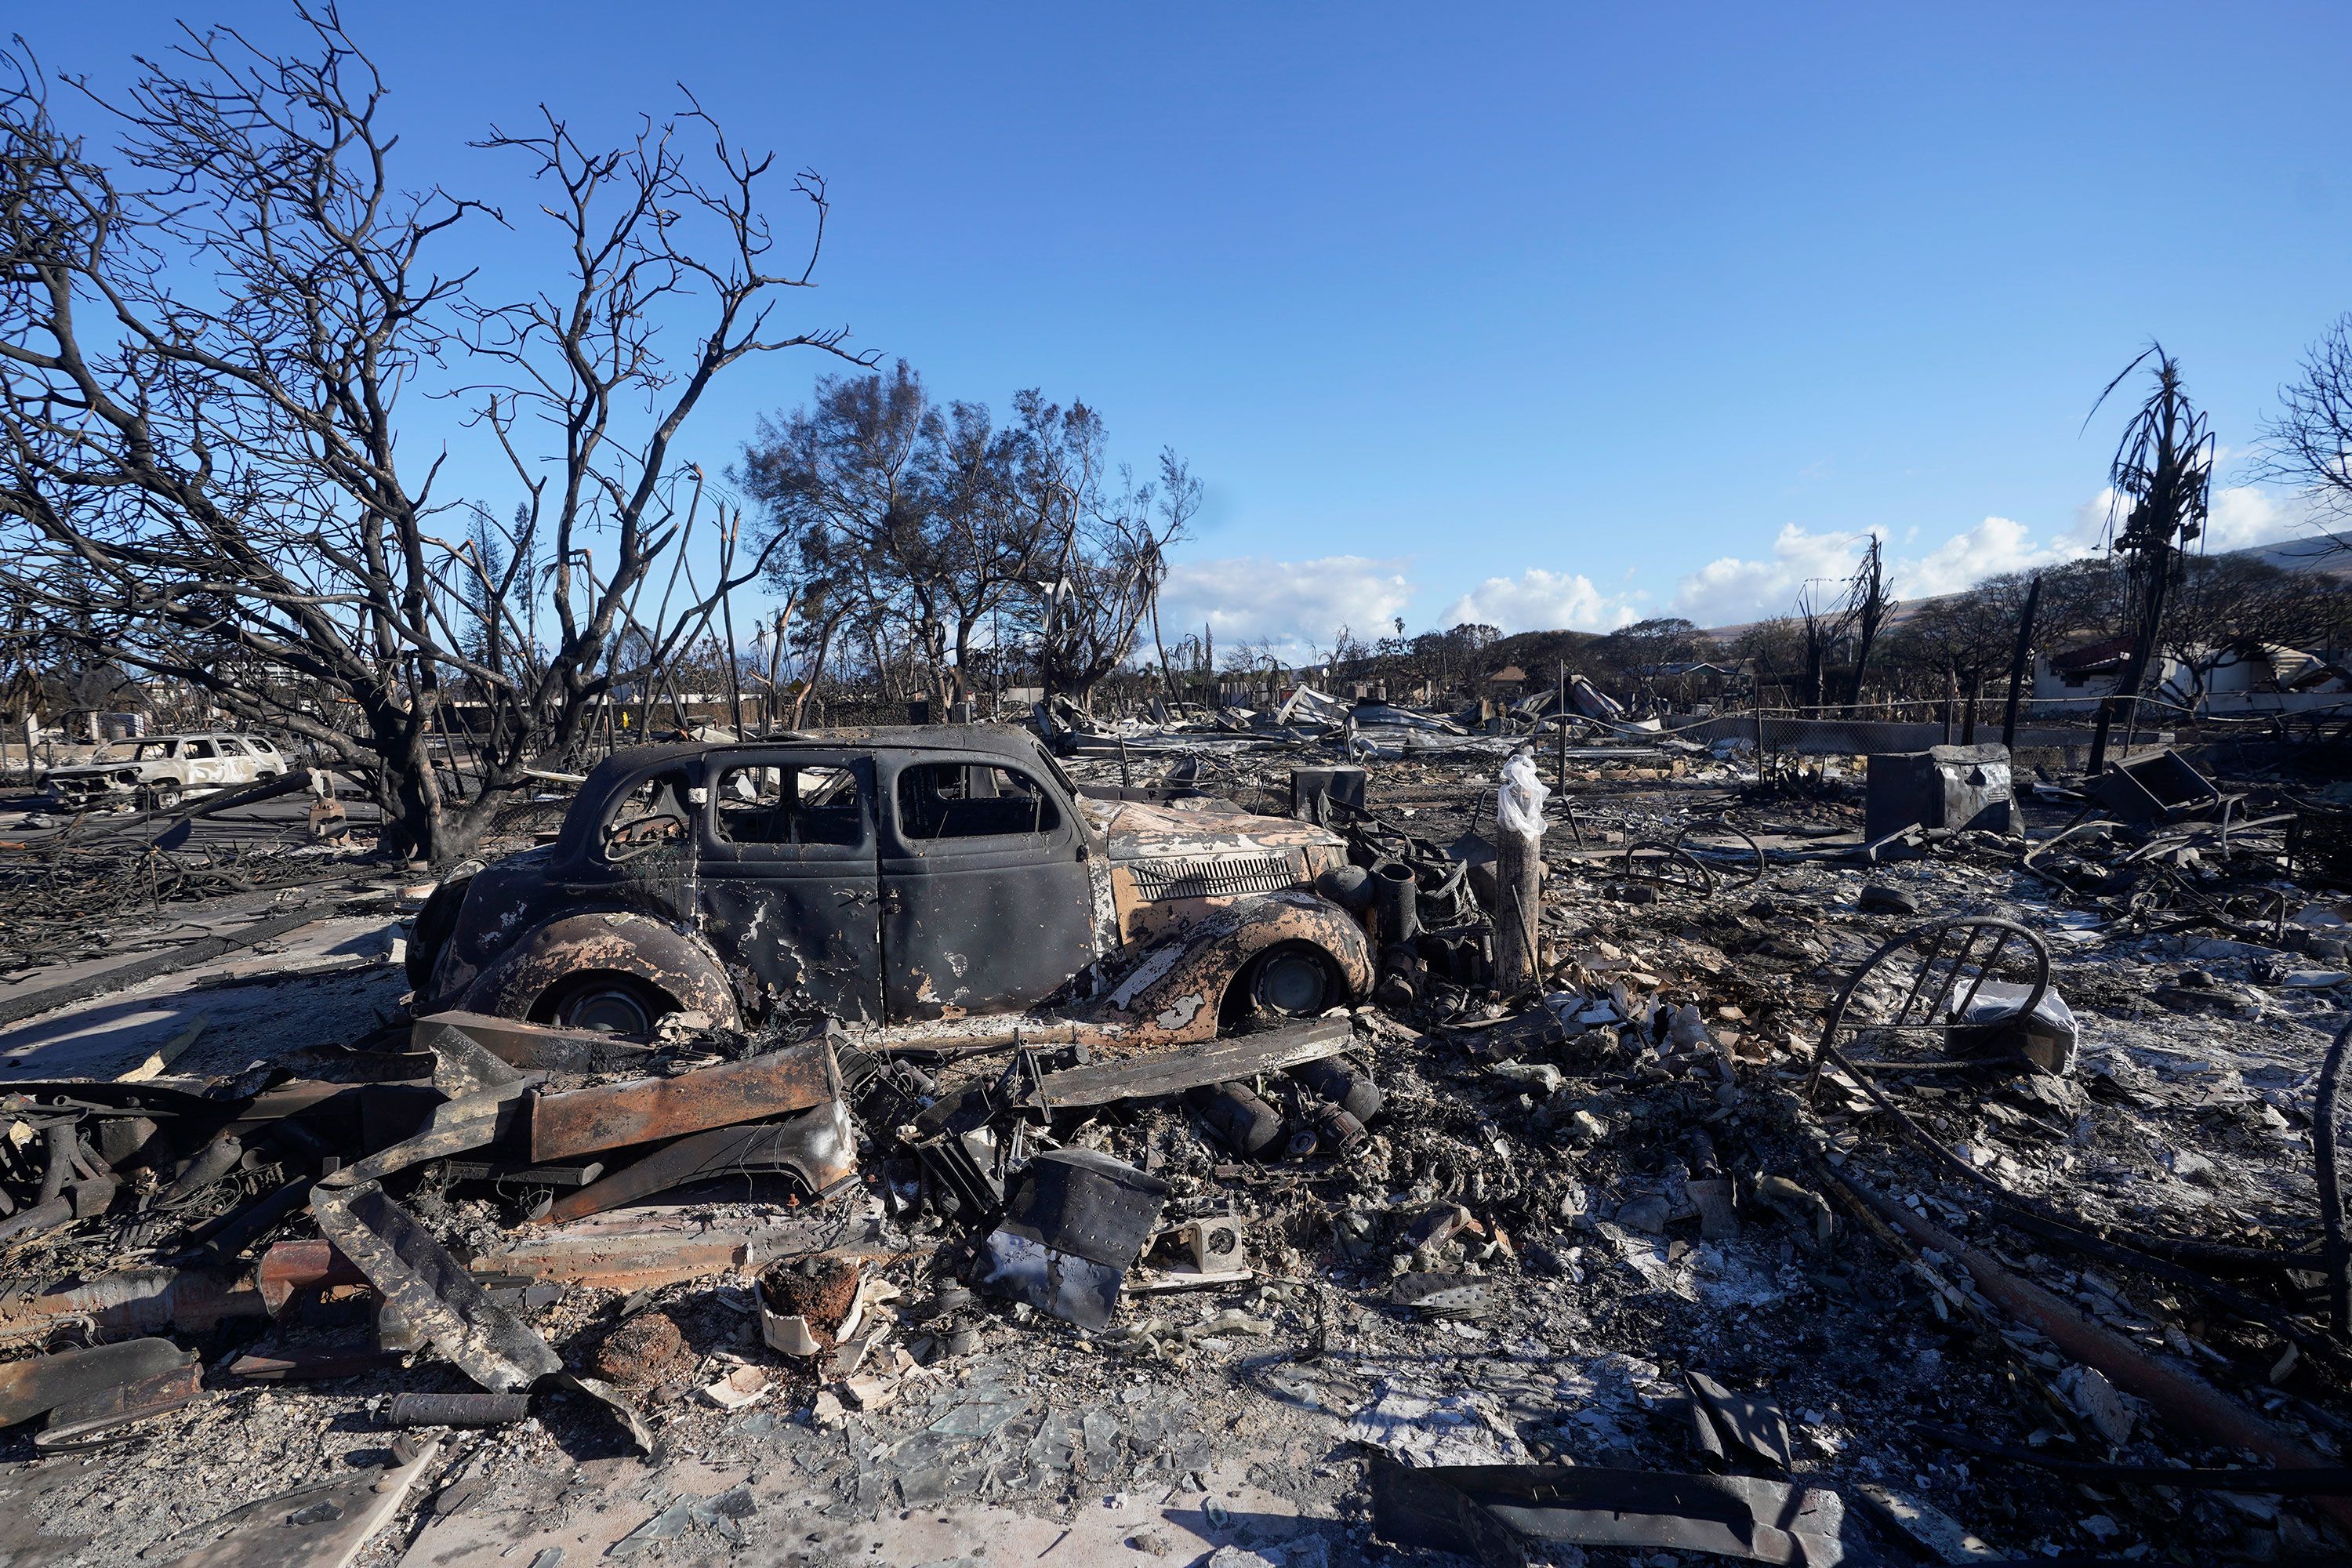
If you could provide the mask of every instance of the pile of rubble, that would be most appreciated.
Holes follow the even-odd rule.
[[[2168,752],[2078,788],[2048,780],[2011,800],[2006,752],[1955,747],[1790,789],[1705,753],[1559,752],[1535,984],[1498,994],[1495,758],[1466,751],[1374,763],[1345,735],[1315,770],[1285,752],[1189,753],[1168,791],[1221,790],[1343,832],[1350,862],[1318,884],[1369,929],[1379,974],[1367,1005],[1196,1044],[1124,1050],[1068,1014],[947,1030],[802,1021],[740,1033],[675,1015],[650,1043],[446,1012],[308,1062],[268,1061],[233,1078],[6,1084],[0,1367],[7,1562],[513,1561],[984,1562],[971,1510],[1080,1531],[1082,1559],[1312,1565],[1448,1551],[1485,1562],[1992,1560],[2070,1553],[2279,1559],[2341,1552],[2352,1530],[2344,1243],[2331,1120],[2349,936],[2325,792],[2219,787]],[[1137,762],[1097,752],[1072,765],[1103,778]]]

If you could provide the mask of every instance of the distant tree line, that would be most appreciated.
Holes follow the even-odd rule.
[[[1034,388],[1015,393],[1003,422],[982,402],[937,400],[903,359],[887,372],[822,378],[808,405],[764,417],[730,477],[761,508],[756,542],[785,605],[775,624],[801,666],[795,718],[812,689],[853,674],[892,700],[922,696],[950,703],[1004,683],[1040,684],[1087,707],[1097,687],[1163,635],[1157,614],[1171,548],[1189,535],[1202,488],[1175,452],[1164,448],[1150,479],[1110,462],[1104,418],[1086,403],[1055,404]]]

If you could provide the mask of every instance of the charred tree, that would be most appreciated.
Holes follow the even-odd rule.
[[[2100,403],[2138,367],[2154,359],[2154,386],[2127,423],[2110,469],[2112,552],[2123,561],[2125,621],[2131,642],[2115,692],[2100,705],[2089,763],[2091,774],[2101,773],[2116,708],[2126,709],[2128,742],[2152,658],[2158,649],[2168,598],[2179,579],[2185,548],[2201,536],[2206,520],[2215,443],[2205,416],[2189,400],[2177,361],[2153,343],[2102,391]]]
[[[701,489],[687,494],[674,443],[718,376],[744,356],[798,345],[839,352],[841,331],[778,334],[770,323],[783,293],[811,285],[826,200],[813,174],[790,186],[812,215],[805,248],[783,265],[763,208],[773,160],[740,151],[695,107],[604,149],[553,115],[521,135],[492,131],[481,146],[527,160],[562,250],[560,281],[523,301],[483,300],[476,274],[438,265],[454,230],[501,218],[476,200],[402,185],[376,69],[331,9],[299,11],[303,52],[276,53],[229,31],[186,34],[118,100],[67,82],[121,131],[111,156],[92,152],[52,113],[50,82],[28,58],[8,59],[0,113],[0,595],[55,629],[79,657],[182,683],[239,721],[278,728],[363,783],[383,812],[386,850],[444,860],[465,853],[539,757],[580,744],[606,699],[706,632],[729,587],[761,564],[747,561],[650,623],[635,612],[645,583],[686,545]],[[512,466],[526,500],[510,526],[473,507],[469,539],[439,486],[446,454],[403,443],[404,396],[462,397]],[[447,706],[460,700],[482,715],[475,780],[460,801],[433,766]],[[699,312],[690,352],[666,357],[654,327]]]

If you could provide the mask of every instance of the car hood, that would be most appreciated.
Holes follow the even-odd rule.
[[[1337,834],[1307,822],[1243,813],[1227,803],[1204,801],[1179,806],[1089,799],[1081,799],[1080,809],[1107,839],[1113,864],[1165,858],[1192,859],[1227,856],[1279,854],[1313,847],[1345,849],[1346,841]]]

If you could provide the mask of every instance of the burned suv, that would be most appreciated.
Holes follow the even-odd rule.
[[[1313,886],[1345,862],[1346,842],[1326,829],[1203,798],[1156,804],[1133,791],[1079,789],[1026,731],[975,724],[861,731],[749,743],[648,746],[618,753],[591,772],[554,842],[443,884],[420,913],[408,955],[420,1009],[457,1009],[641,1036],[666,1012],[691,1009],[727,1027],[797,1013],[887,1024],[1019,1012],[1046,1005],[1143,1042],[1200,1040],[1244,1017],[1306,1017],[1364,996],[1373,982],[1365,929]]]
[[[169,811],[184,796],[275,779],[288,768],[287,761],[268,740],[257,735],[206,732],[144,737],[110,744],[90,763],[50,769],[44,779],[47,791],[66,805],[140,804]]]

